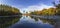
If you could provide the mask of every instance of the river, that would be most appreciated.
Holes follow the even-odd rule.
[[[53,26],[50,21],[44,19],[44,20],[39,19],[35,19],[29,16],[26,16],[22,15],[22,17],[15,23],[7,27],[8,28],[54,28],[54,24]]]

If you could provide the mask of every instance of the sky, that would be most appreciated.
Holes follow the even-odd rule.
[[[0,0],[0,4],[3,4],[10,5],[10,6],[18,8],[23,14],[24,11],[28,12],[31,11],[42,10],[44,8],[48,8],[53,7],[53,6],[52,2],[55,1],[56,3],[60,0]]]

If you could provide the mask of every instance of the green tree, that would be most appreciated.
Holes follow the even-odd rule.
[[[22,13],[18,10],[20,9],[17,9],[17,8],[6,5],[1,4],[0,7],[0,16],[4,16],[11,15],[18,15]]]
[[[56,15],[60,15],[60,0],[58,4],[57,5],[54,1],[53,3],[57,10]]]

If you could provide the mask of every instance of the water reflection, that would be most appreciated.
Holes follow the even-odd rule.
[[[47,22],[52,25],[53,25],[57,22],[53,19],[46,18],[48,19],[44,18],[46,19],[42,18],[38,18],[31,16],[30,17],[34,19],[36,20],[34,21],[42,20],[45,24]]]
[[[50,23],[44,20],[32,18],[29,16],[22,16],[18,22],[10,26],[9,28],[54,28],[54,25],[51,25]],[[45,21],[45,23],[43,22]]]
[[[12,25],[13,24],[17,22],[20,18],[21,17],[0,17],[0,28],[5,28]]]

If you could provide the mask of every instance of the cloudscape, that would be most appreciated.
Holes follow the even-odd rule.
[[[60,0],[0,0],[0,4],[3,4],[10,5],[19,9],[20,9],[20,10],[23,14],[23,11],[29,12],[30,11],[38,10],[42,10],[44,8],[48,8],[53,7],[53,6],[52,2],[55,1],[56,1],[56,3]]]

